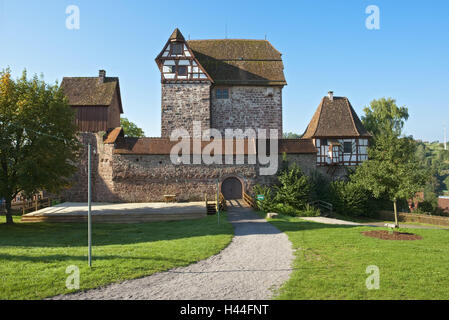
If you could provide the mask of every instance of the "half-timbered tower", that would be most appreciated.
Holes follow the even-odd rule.
[[[193,121],[200,121],[203,130],[210,129],[210,89],[213,81],[198,61],[181,33],[179,29],[175,29],[160,54],[157,56],[156,61],[161,73],[162,96],[161,129],[161,137],[169,137],[174,129],[184,128],[192,135],[193,125]]]
[[[215,128],[224,134],[226,129],[276,129],[280,138],[282,134],[282,88],[286,83],[283,71],[284,67],[280,53],[267,40],[223,39],[201,40],[186,40],[177,28],[172,34],[161,52],[156,59],[157,64],[161,72],[162,92],[162,137],[169,137],[173,130],[181,127],[191,131],[193,121],[201,121],[202,129]]]
[[[317,149],[317,167],[328,167],[327,172],[332,174],[337,167],[346,167],[359,165],[368,158],[367,151],[368,143],[371,136],[364,127],[349,101],[347,97],[335,97],[331,90],[327,96],[322,99],[302,138],[305,139],[312,139]]]

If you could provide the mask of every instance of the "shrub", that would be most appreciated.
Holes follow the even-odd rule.
[[[352,216],[370,216],[373,211],[371,199],[372,199],[371,194],[365,189],[359,185],[355,183],[351,182],[340,181],[336,181],[331,184],[331,201],[334,207],[335,211],[341,214]]]
[[[435,210],[431,202],[424,200],[426,201],[419,202],[416,210],[413,211],[413,213],[419,213],[423,214],[428,213],[426,214],[433,213]]]
[[[300,211],[291,206],[287,204],[279,203],[277,203],[272,207],[273,211],[282,215],[294,216],[298,216]]]
[[[256,202],[257,209],[265,212],[272,211],[271,209],[272,209],[274,205],[273,200],[273,193],[272,189],[268,186],[254,185],[253,190],[254,195],[262,195],[264,196],[264,200],[255,200]]]
[[[276,187],[276,194],[274,198],[276,203],[280,203],[291,206],[296,209],[300,209],[304,208],[307,203],[310,199],[311,184],[308,177],[304,175],[300,167],[295,164],[288,169],[282,171],[278,178],[281,185]]]
[[[301,211],[300,216],[307,217],[313,217],[320,216],[321,213],[319,209],[314,207],[309,204],[306,204],[305,209]]]
[[[318,171],[317,170],[313,170],[310,175],[311,193],[311,199],[314,200],[318,200],[329,201],[331,200],[331,196],[330,179],[322,174]]]

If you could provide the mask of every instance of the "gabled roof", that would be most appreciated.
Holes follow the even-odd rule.
[[[184,42],[185,40],[182,34],[178,28],[176,28],[173,32],[169,39],[170,40],[180,41]]]
[[[116,93],[118,94],[119,102],[120,112],[123,113],[122,103],[120,94],[119,79],[118,77],[105,77],[103,82],[99,77],[64,77],[61,84],[64,93],[68,99],[71,106],[110,106]]]
[[[263,40],[227,39],[218,39],[216,40],[189,40],[187,42],[194,55],[212,78],[216,84],[257,85],[287,85],[283,71],[284,67],[282,62],[281,53],[274,48],[269,41]]]
[[[303,139],[307,139],[319,137],[369,137],[371,136],[364,127],[349,101],[346,97],[333,97],[333,101],[327,96],[322,99],[320,104],[308,126],[303,136]]]

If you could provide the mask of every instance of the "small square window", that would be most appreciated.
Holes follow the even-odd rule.
[[[174,55],[181,55],[182,53],[182,49],[183,47],[181,43],[173,43],[171,46],[171,54]]]
[[[186,76],[187,74],[187,67],[185,66],[178,66],[178,76]]]
[[[216,89],[216,98],[219,99],[228,99],[229,97],[229,89],[225,88],[220,88],[222,89],[218,88],[220,89]]]
[[[344,142],[344,153],[352,153],[352,142]]]
[[[327,146],[328,144],[328,140],[326,139],[321,139],[321,145]]]

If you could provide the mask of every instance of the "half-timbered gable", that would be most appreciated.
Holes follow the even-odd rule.
[[[165,83],[172,82],[198,82],[200,81],[213,82],[211,78],[197,60],[189,47],[188,43],[185,40],[179,29],[175,29],[160,54],[157,56],[156,61],[161,72],[161,81]]]
[[[354,166],[359,164],[368,159],[368,153],[367,151],[369,140],[371,136],[364,127],[349,101],[347,97],[334,97],[332,91],[321,100],[320,104],[308,126],[303,136],[303,139],[312,139],[317,149],[317,166]]]

